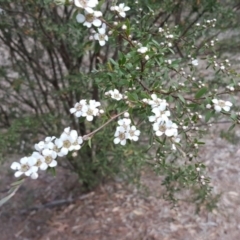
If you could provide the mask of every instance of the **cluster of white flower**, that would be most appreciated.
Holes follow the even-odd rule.
[[[226,60],[224,61],[220,63],[219,63],[216,61],[217,57],[218,56],[213,56],[213,64],[215,68],[220,68],[218,69],[224,72],[229,70],[228,69],[231,65],[228,59],[224,59]]]
[[[145,54],[148,50],[148,48],[146,47],[139,47],[141,48],[137,49],[137,53],[138,52],[142,54]]]
[[[178,136],[178,128],[177,124],[172,122],[169,118],[171,114],[169,110],[167,110],[168,103],[163,99],[158,98],[156,94],[152,94],[150,99],[143,99],[143,102],[148,104],[152,107],[152,111],[155,115],[149,117],[149,121],[154,123],[153,124],[153,129],[157,137],[164,135],[170,138],[171,138],[172,142],[173,142],[172,149],[176,149],[174,142],[178,142],[181,140]]]
[[[218,20],[214,19],[211,19],[213,20],[205,20],[203,24],[198,23],[194,24],[198,27],[206,28],[211,27],[215,27],[216,25],[216,21]]]
[[[94,39],[98,41],[99,41],[100,46],[104,46],[108,40],[108,36],[106,33],[106,24],[102,22],[102,15],[103,15],[101,11],[96,11],[92,9],[98,5],[98,0],[74,0],[74,4],[77,8],[82,9],[84,10],[84,14],[80,13],[77,14],[76,17],[77,22],[81,23],[85,26],[89,28],[93,26],[97,28],[97,31],[94,30],[96,29],[92,29],[92,32],[94,32],[94,35],[89,39]],[[112,6],[111,9],[112,11],[116,11],[120,16],[124,18],[126,17],[126,13],[125,12],[130,10],[130,8],[123,3],[120,3],[119,6]]]
[[[223,110],[227,112],[229,112],[231,107],[232,107],[232,103],[228,101],[220,100],[216,99],[212,99],[213,105],[214,108],[216,112],[221,112]],[[212,107],[211,104],[207,104],[206,108],[207,107],[209,110]]]
[[[104,46],[106,42],[107,40],[108,42],[108,37],[106,34],[106,24],[102,24],[102,19],[101,21],[102,13],[103,12],[93,10],[93,8],[97,6],[98,2],[98,0],[74,0],[74,4],[76,7],[84,10],[84,14],[78,13],[76,16],[76,18],[77,22],[82,23],[83,23],[83,25],[89,28],[91,28],[93,26],[97,27],[97,33],[94,29],[94,35],[93,37],[94,39],[99,41],[100,46]]]
[[[148,51],[148,48],[146,47],[139,47],[141,48],[137,49],[137,52],[144,55],[145,60],[149,60],[150,56],[149,58],[149,55],[144,54]]]
[[[103,110],[99,110],[98,108],[101,104],[101,103],[94,100],[89,100],[89,103],[87,103],[87,100],[83,99],[76,103],[73,108],[70,109],[70,113],[75,115],[75,116],[79,118],[80,117],[86,117],[87,121],[92,121],[94,116],[98,116],[99,114],[103,113]]]
[[[83,142],[82,136],[78,136],[77,130],[70,130],[70,127],[67,128],[65,128],[63,132],[59,138],[53,137],[46,137],[44,141],[41,141],[34,146],[36,151],[33,152],[31,156],[25,157],[20,159],[20,162],[13,162],[11,165],[11,169],[15,170],[15,177],[19,177],[23,175],[30,177],[33,179],[38,179],[38,170],[45,170],[49,167],[57,167],[57,162],[56,160],[57,156],[62,157],[66,155],[71,151],[75,151],[80,149]]]
[[[140,131],[136,129],[136,126],[132,125],[131,127],[130,123],[131,125],[131,120],[128,118],[123,118],[118,121],[119,126],[118,126],[114,135],[114,143],[117,144],[126,145],[127,138],[128,139],[134,141],[138,141],[140,133]],[[127,116],[129,115],[124,115]]]
[[[118,101],[123,99],[123,95],[118,91],[120,90],[115,89],[114,90],[110,90],[106,92],[105,93],[106,96],[110,96],[113,100],[114,99]]]
[[[117,12],[122,18],[125,18],[126,17],[126,13],[125,12],[130,10],[130,7],[126,6],[125,5],[124,3],[120,3],[119,6],[113,6],[109,9],[112,11],[113,11]]]

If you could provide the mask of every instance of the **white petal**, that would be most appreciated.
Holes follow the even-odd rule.
[[[85,17],[85,16],[81,14],[77,14],[76,18],[77,22],[82,23],[84,22],[86,18]]]
[[[125,8],[124,6],[124,11],[129,11],[130,9],[130,7],[126,6]]]
[[[126,13],[124,12],[120,12],[119,15],[124,18],[126,17]]]
[[[21,165],[22,164],[27,164],[28,162],[28,158],[26,157],[22,158],[20,160]]]
[[[66,148],[62,148],[60,152],[64,155],[67,155],[68,153],[68,149]]]
[[[91,7],[92,6],[88,7],[85,8],[86,12],[91,13],[95,12],[94,11]]]
[[[56,138],[55,143],[57,147],[57,148],[61,148],[63,145],[63,141],[61,139],[57,139]]]
[[[230,107],[228,106],[224,106],[223,108],[226,112],[230,111]]]
[[[36,166],[32,166],[30,170],[32,173],[33,171],[33,173],[38,171],[38,167]]]
[[[44,149],[42,152],[43,156],[47,156],[51,154],[50,153],[49,149]]]
[[[34,166],[36,164],[37,160],[36,158],[32,157],[28,157],[28,162],[29,166]]]
[[[74,108],[70,108],[69,112],[70,110],[70,113],[75,113],[76,111],[76,109]]]
[[[120,144],[122,145],[126,145],[126,139],[125,139],[121,141]]]
[[[105,28],[99,28],[98,31],[100,34],[105,34],[105,30],[106,32]]]
[[[139,138],[137,136],[133,136],[132,139],[134,141],[138,141]]]
[[[83,25],[89,28],[91,28],[92,24],[93,23],[87,22],[86,21]]]
[[[78,143],[81,144],[83,143],[83,140],[81,136],[79,136],[78,139]]]
[[[58,161],[54,160],[48,165],[51,167],[56,167],[57,166],[57,162]]]
[[[139,131],[141,130],[136,130],[135,133],[136,136],[139,136],[141,132]]]
[[[10,167],[10,168],[14,170],[18,170],[22,168],[21,167],[20,163],[16,162],[13,162]]]
[[[220,112],[221,111],[221,107],[217,105],[215,105],[214,108],[216,112]]]
[[[95,40],[99,40],[99,34],[97,32],[95,35],[94,33],[94,38]]]
[[[115,138],[114,141],[115,144],[117,144],[121,141],[120,140],[119,138]]]
[[[38,177],[38,173],[34,172],[36,173],[32,173],[31,176],[32,179],[37,179]]]
[[[81,118],[82,112],[81,111],[77,111],[75,114],[75,116],[79,118],[80,116]]]
[[[102,22],[101,20],[97,19],[96,18],[93,22],[93,25],[97,27],[101,26]]]
[[[24,172],[18,171],[16,172],[15,172],[14,176],[16,177],[20,177],[23,173]]]
[[[92,121],[93,120],[93,116],[89,116],[89,115],[86,117],[87,121]]]
[[[218,104],[218,100],[216,99],[212,99],[212,101],[214,104]]]
[[[232,102],[226,101],[225,104],[226,105],[230,107],[234,104],[230,103]]]
[[[157,131],[156,130],[156,134],[155,132],[156,136],[162,136],[163,134],[163,132]]]
[[[44,171],[45,170],[49,167],[48,166],[45,162],[40,165],[40,169]]]
[[[156,117],[154,116],[150,116],[149,119],[150,122],[154,122],[156,119]]]
[[[98,11],[95,11],[94,14],[95,17],[102,17],[102,12]]]
[[[51,152],[51,156],[54,160],[57,156],[57,153],[54,151]]]

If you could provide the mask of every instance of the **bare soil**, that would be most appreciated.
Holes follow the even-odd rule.
[[[142,172],[142,182],[148,186],[150,191],[149,195],[139,191],[133,186],[128,186],[123,182],[110,182],[99,186],[88,194],[82,194],[76,176],[63,169],[58,169],[57,177],[42,173],[39,179],[35,181],[28,179],[18,191],[14,197],[0,209],[0,240],[112,240],[193,240],[233,240],[240,239],[240,149],[238,144],[234,145],[218,137],[220,129],[226,126],[222,126],[206,141],[206,145],[201,150],[202,159],[208,167],[214,193],[222,193],[217,209],[210,213],[204,209],[196,216],[194,205],[182,202],[175,208],[168,202],[162,199],[163,189],[160,178],[149,172]],[[10,183],[14,181],[12,172],[8,170],[11,163],[14,159],[10,158],[0,172],[0,197],[3,197]]]

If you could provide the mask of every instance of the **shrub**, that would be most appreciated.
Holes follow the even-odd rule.
[[[236,72],[232,69],[228,59],[221,59],[215,48],[216,36],[232,25],[236,24],[232,1],[227,8],[218,1],[213,0],[197,1],[130,1],[126,4],[92,0],[86,1],[76,0],[72,1],[56,0],[54,4],[51,0],[23,1],[13,2],[6,0],[0,0],[4,12],[1,16],[0,37],[6,59],[1,70],[1,113],[3,120],[1,124],[2,131],[1,148],[7,152],[21,152],[29,156],[11,164],[16,176],[25,175],[37,178],[39,169],[54,171],[56,164],[71,168],[77,175],[85,188],[90,189],[104,177],[119,176],[137,181],[143,166],[151,166],[159,174],[166,176],[163,182],[172,200],[176,199],[174,193],[185,187],[201,190],[196,191],[202,202],[211,190],[208,177],[201,177],[205,167],[198,159],[198,148],[204,143],[201,139],[204,133],[207,133],[212,119],[229,118],[233,121],[231,129],[239,122],[239,116],[234,105],[234,98],[229,96],[239,91]],[[208,73],[205,77],[201,70],[206,68]],[[32,144],[38,142],[33,153]],[[60,160],[55,161],[57,154]]]

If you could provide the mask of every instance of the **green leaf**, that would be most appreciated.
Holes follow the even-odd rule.
[[[91,138],[88,140],[88,144],[90,148],[92,147],[91,142]]]
[[[13,187],[9,190],[9,194],[5,197],[1,199],[0,200],[0,208],[3,205],[14,196],[17,191],[20,187],[21,185],[25,180],[26,179],[22,179],[22,180],[15,182],[11,184],[12,186]]]
[[[179,99],[184,103],[185,103],[185,101],[184,97],[178,94]]]
[[[208,92],[208,88],[204,87],[205,88],[201,88],[195,95],[195,99],[196,97],[197,99],[202,97],[202,96]]]
[[[214,114],[214,111],[209,111],[211,112],[207,112],[207,114],[205,116],[205,120],[207,123]]]
[[[234,130],[234,128],[236,125],[236,123],[235,123],[229,127],[228,132],[230,132],[233,128]]]
[[[128,96],[129,100],[134,101],[138,101],[138,95],[134,92],[135,93],[128,94]]]

